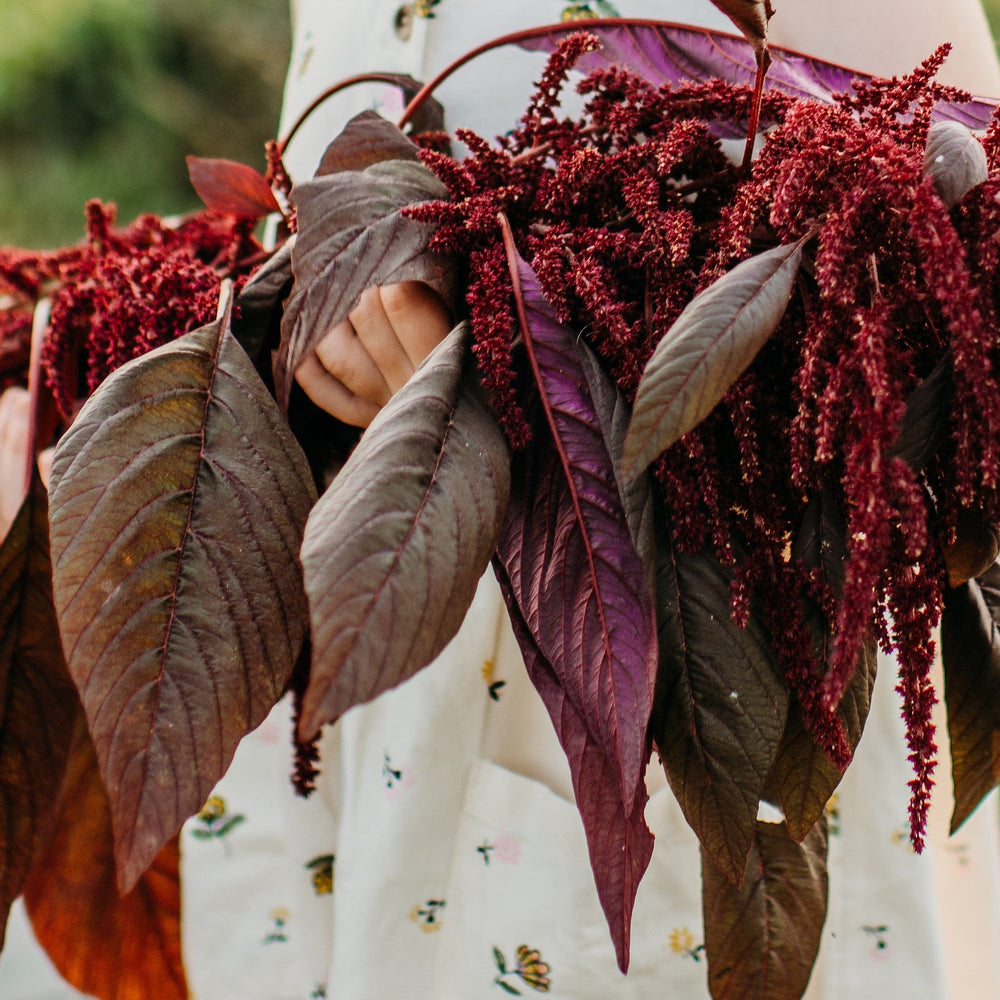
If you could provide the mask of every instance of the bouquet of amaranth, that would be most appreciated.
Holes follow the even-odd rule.
[[[996,567],[1000,510],[1000,352],[996,340],[1000,261],[1000,129],[991,106],[933,80],[946,46],[905,78],[877,80],[766,45],[764,5],[739,4],[745,39],[666,23],[613,20],[539,29],[496,41],[552,52],[520,127],[493,143],[462,129],[446,136],[428,87],[398,79],[411,101],[400,127],[366,112],[332,142],[315,177],[291,189],[274,144],[268,179],[225,161],[193,161],[193,180],[212,210],[245,219],[283,206],[289,237],[213,321],[126,364],[102,381],[57,441],[50,500],[52,595],[46,595],[45,495],[36,484],[4,546],[3,582],[30,610],[5,626],[4,671],[57,670],[31,643],[47,621],[55,628],[88,725],[55,759],[76,761],[85,742],[107,797],[109,856],[123,890],[134,887],[225,770],[239,740],[290,686],[298,696],[299,785],[310,785],[318,730],[429,664],[458,629],[481,575],[493,564],[529,671],[569,760],[598,890],[622,969],[627,968],[632,902],[652,849],[643,772],[654,750],[702,847],[706,957],[712,996],[801,997],[816,956],[827,903],[825,806],[848,766],[868,713],[878,646],[895,654],[911,763],[911,840],[921,848],[936,756],[930,671],[940,621],[955,794],[952,830],[967,818],[1000,775],[1000,571]],[[462,321],[360,437],[307,404],[291,374],[366,286],[416,278],[439,290]],[[578,118],[560,116],[558,98],[574,67],[585,106]],[[69,364],[53,334],[46,358],[54,387]],[[757,819],[762,799],[781,809],[780,824]],[[446,152],[451,137],[467,147],[463,160]]]

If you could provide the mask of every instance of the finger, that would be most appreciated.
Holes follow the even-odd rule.
[[[0,538],[5,536],[19,509],[23,498],[26,455],[30,430],[30,395],[24,388],[12,387],[0,394]]]
[[[315,354],[310,354],[296,371],[296,379],[311,400],[319,407],[343,422],[357,427],[367,427],[379,410],[378,405],[352,392],[330,374],[322,365]]]
[[[388,383],[358,337],[349,319],[337,324],[316,346],[315,352],[323,368],[349,391],[380,406],[387,402],[391,395]]]
[[[409,281],[381,287],[380,293],[383,309],[411,363],[414,367],[418,366],[432,349],[446,337],[452,326],[450,313],[440,296],[424,283],[417,281]]]
[[[401,344],[383,307],[379,288],[373,287],[363,293],[358,304],[349,316],[359,340],[382,374],[393,393],[403,386],[413,372],[415,367]]]
[[[55,448],[49,447],[40,452],[37,458],[37,463],[41,479],[43,484],[48,491],[51,479],[51,472]]]

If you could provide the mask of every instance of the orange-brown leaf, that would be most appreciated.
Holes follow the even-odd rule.
[[[266,179],[250,166],[231,160],[188,156],[186,160],[191,183],[198,195],[210,210],[242,218],[256,219],[262,218],[272,212],[280,211],[280,207]]]
[[[44,489],[37,477],[0,549],[0,947],[9,907],[17,897],[55,817],[55,806],[69,748],[78,700],[62,656],[52,598],[48,538],[47,503]]]
[[[25,899],[34,934],[62,976],[76,988],[103,1000],[186,1000],[188,993],[181,955],[179,853],[177,837],[162,849],[130,894],[118,895],[110,813],[95,754],[80,714],[63,788],[59,818],[48,845],[37,861],[25,886]]]

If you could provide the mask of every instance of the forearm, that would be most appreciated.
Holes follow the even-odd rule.
[[[769,31],[771,41],[860,70],[886,75],[907,73],[945,41],[951,42],[954,50],[940,75],[941,82],[960,85],[982,96],[1000,96],[1000,74],[995,47],[979,0],[840,0],[836,3],[807,0],[774,0],[775,13]]]

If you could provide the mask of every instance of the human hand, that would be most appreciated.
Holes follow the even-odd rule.
[[[26,454],[29,446],[31,414],[31,396],[25,388],[12,387],[0,394],[0,541],[5,537],[18,512],[24,497]],[[38,457],[39,470],[44,486],[48,486],[54,448],[47,448]]]
[[[349,316],[326,334],[314,351],[296,370],[295,378],[313,402],[342,421],[355,426],[366,427],[397,390],[403,386],[423,359],[451,330],[450,312],[437,294],[422,282],[410,281],[366,290]]]

